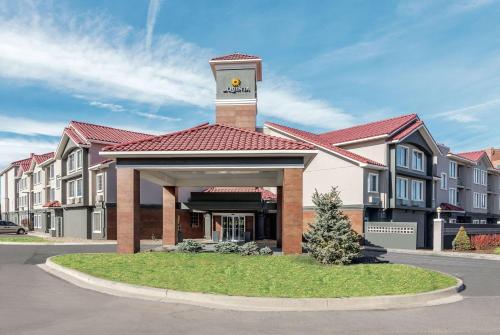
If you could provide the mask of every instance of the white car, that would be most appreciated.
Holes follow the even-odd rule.
[[[3,221],[0,221],[0,233],[10,233],[25,234],[27,229],[14,223],[13,222],[5,221],[1,220]]]

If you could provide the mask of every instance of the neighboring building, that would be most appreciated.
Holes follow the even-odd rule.
[[[500,169],[500,148],[490,148],[484,150],[488,156],[491,162],[495,168]]]

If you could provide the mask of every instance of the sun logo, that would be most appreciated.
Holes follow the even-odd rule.
[[[231,80],[231,83],[233,87],[239,87],[241,83],[241,80],[239,78],[235,78]]]

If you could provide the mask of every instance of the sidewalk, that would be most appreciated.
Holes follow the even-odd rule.
[[[461,258],[478,259],[489,260],[500,261],[500,255],[490,254],[469,253],[463,252],[456,252],[444,251],[438,252],[430,250],[416,250],[396,249],[392,249],[388,248],[388,249],[372,247],[364,247],[364,250],[375,251],[382,251],[392,253],[412,254],[417,255],[424,255],[444,257],[452,257]]]

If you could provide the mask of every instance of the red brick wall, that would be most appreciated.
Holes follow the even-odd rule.
[[[363,229],[364,213],[363,209],[344,209],[343,212],[351,220],[351,224],[354,231],[355,231],[359,234],[363,234]],[[303,215],[303,228],[306,232],[309,228],[309,223],[314,223],[316,212],[313,210],[304,210]]]
[[[117,214],[116,209],[117,208],[113,207],[111,208],[107,208],[106,211],[106,216],[107,214],[106,221],[106,226],[107,230],[106,232],[106,236],[108,240],[116,240],[117,236]]]
[[[158,239],[162,238],[162,215],[163,213],[162,208],[140,208],[140,233],[141,239],[151,239],[153,236]]]
[[[302,253],[303,216],[303,170],[301,169],[288,168],[283,170],[282,203],[282,250],[284,254],[298,254]]]
[[[216,124],[223,124],[231,126],[255,131],[256,125],[256,105],[217,105],[216,108]]]
[[[188,211],[181,210],[177,210],[177,217],[179,221],[181,231],[184,239],[197,239],[204,238],[204,218],[202,214],[199,215],[198,219],[198,226],[196,227],[191,226],[191,217],[192,213]]]

